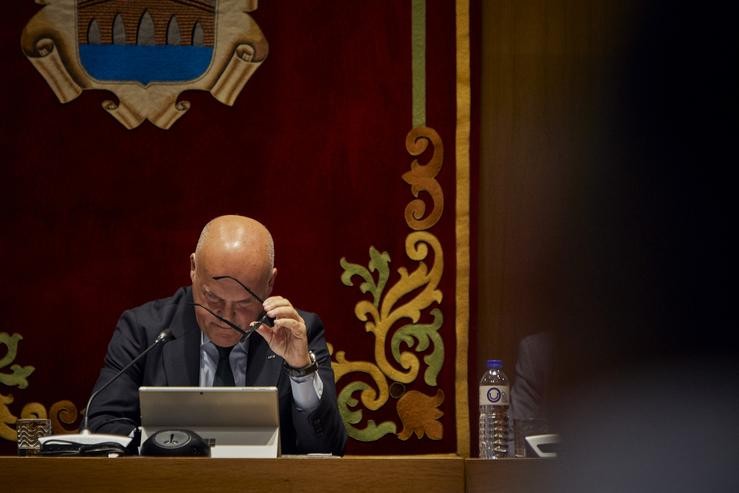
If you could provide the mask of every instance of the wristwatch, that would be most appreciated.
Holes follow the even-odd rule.
[[[285,361],[284,366],[286,371],[291,378],[298,378],[305,377],[314,373],[318,370],[318,366],[315,355],[312,351],[309,351],[310,362],[307,366],[300,368],[295,368],[289,365]]]

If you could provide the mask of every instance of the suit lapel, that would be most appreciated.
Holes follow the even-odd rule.
[[[258,334],[254,334],[250,337],[249,344],[246,375],[246,386],[277,386],[281,371],[283,359],[272,352],[262,337]]]
[[[166,376],[167,386],[199,386],[199,378],[201,332],[196,320],[192,304],[192,294],[188,287],[186,295],[181,299],[175,315],[172,320],[171,325],[175,339],[163,346],[163,363]]]

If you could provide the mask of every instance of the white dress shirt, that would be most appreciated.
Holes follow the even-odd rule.
[[[318,371],[303,378],[290,378],[291,387],[294,400],[298,409],[305,412],[311,412],[317,408],[323,391],[323,384]],[[201,331],[199,386],[204,387],[213,386],[219,355],[218,350],[205,333]],[[234,378],[235,386],[245,386],[245,378],[247,363],[247,355],[249,339],[248,338],[235,345],[230,353],[229,360]]]

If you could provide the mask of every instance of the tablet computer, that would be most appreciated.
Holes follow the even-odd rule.
[[[211,446],[211,457],[279,457],[279,414],[277,387],[139,387],[142,443],[150,436],[160,430],[183,429],[195,432]]]

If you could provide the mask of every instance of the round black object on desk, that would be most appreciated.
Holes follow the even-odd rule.
[[[140,451],[140,455],[145,456],[199,456],[210,457],[210,447],[199,435],[192,431],[181,429],[170,429],[168,430],[160,430],[149,437],[143,444]]]

